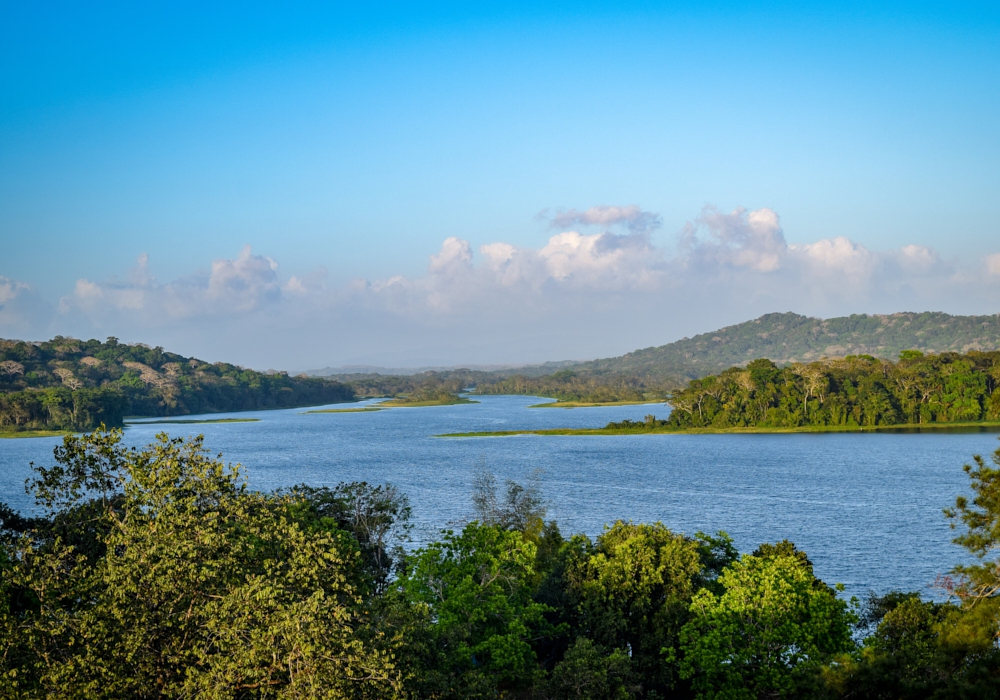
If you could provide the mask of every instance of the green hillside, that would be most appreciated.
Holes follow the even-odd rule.
[[[0,339],[0,432],[19,432],[29,430],[90,430],[98,425],[121,426],[126,415],[157,416],[277,408],[349,401],[354,398],[354,389],[340,382],[321,378],[291,377],[284,373],[263,373],[226,363],[210,363],[139,344],[121,344],[116,339],[83,341],[59,336],[50,341],[38,343]]]
[[[694,379],[746,364],[756,358],[767,358],[780,365],[863,354],[895,361],[903,350],[919,350],[926,353],[985,351],[1000,349],[1000,316],[954,316],[938,312],[856,315],[823,320],[792,313],[772,313],[750,321],[661,346],[637,350],[622,356],[578,363],[554,373],[543,376],[520,369],[513,373],[479,381],[477,392],[487,394],[527,394],[551,397],[566,401],[601,403],[660,399]]]
[[[756,358],[767,358],[779,364],[864,354],[895,360],[903,350],[914,349],[929,353],[1000,349],[1000,315],[980,316],[955,316],[938,312],[856,315],[827,319],[812,318],[792,313],[772,313],[753,320],[665,345],[634,351],[623,356],[582,363],[573,368],[574,372],[599,374],[610,373],[674,379],[690,379],[721,371],[732,366],[745,364]]]

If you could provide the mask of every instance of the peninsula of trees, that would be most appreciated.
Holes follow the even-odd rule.
[[[187,414],[280,408],[331,403],[354,400],[354,389],[342,383],[324,378],[291,377],[281,372],[258,372],[227,363],[210,363],[142,345],[118,343],[117,339],[83,341],[60,337],[41,343],[0,340],[0,432],[39,430],[89,430],[101,424],[121,427],[125,416],[174,416]]]
[[[995,699],[1000,682],[997,623],[1000,613],[1000,452],[967,466],[971,490],[944,513],[956,527],[955,543],[965,548],[964,562],[940,579],[949,601],[924,600],[918,592],[888,591],[857,604],[817,577],[809,557],[790,542],[764,543],[741,556],[727,534],[678,533],[661,523],[614,522],[597,536],[563,534],[554,521],[545,521],[545,504],[536,488],[481,475],[471,495],[470,520],[419,549],[405,548],[410,508],[405,494],[392,487],[349,482],[332,488],[303,485],[271,493],[251,490],[239,471],[205,453],[201,440],[170,439],[166,434],[145,448],[124,448],[119,430],[63,439],[51,467],[36,467],[28,486],[39,508],[27,516],[0,504],[0,698],[178,698],[426,700],[702,700]]]
[[[866,355],[779,367],[769,359],[756,359],[747,365],[691,381],[688,387],[669,396],[672,412],[665,425],[668,429],[757,427],[772,428],[824,427],[871,428],[882,426],[969,423],[1000,420],[1000,352],[943,353],[931,356],[909,349],[896,363]]]
[[[563,435],[587,435],[658,432],[829,431],[876,429],[908,429],[1000,425],[1000,351],[925,355],[919,351],[907,350],[896,363],[866,355],[780,366],[764,358],[689,382],[686,388],[672,392],[668,397],[672,413],[664,420],[649,414],[644,421],[627,420],[608,423],[604,428],[582,429],[558,429],[449,434],[441,437],[478,437],[520,434]]]

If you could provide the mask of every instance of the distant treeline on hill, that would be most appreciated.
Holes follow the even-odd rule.
[[[585,403],[659,400],[672,390],[682,389],[689,380],[720,373],[730,367],[745,365],[755,358],[767,357],[780,366],[862,354],[895,361],[904,350],[917,350],[929,354],[1000,350],[1000,315],[976,316],[955,316],[939,312],[906,312],[884,315],[859,314],[827,319],[813,318],[793,313],[776,313],[660,346],[636,350],[621,356],[582,362],[563,362],[492,370],[446,369],[397,376],[379,373],[341,375],[341,380],[352,384],[361,396],[403,395],[426,389],[442,389],[454,393],[473,386],[478,394],[516,394],[541,396]]]
[[[479,382],[476,392],[480,394],[509,394],[532,395],[554,398],[564,401],[574,401],[592,403],[657,400],[663,398],[669,385],[678,386],[678,383],[651,381],[644,377],[625,374],[593,374],[578,372],[573,369],[564,369],[548,376],[534,377],[518,374],[513,376]]]
[[[591,375],[624,374],[642,377],[648,381],[665,380],[682,382],[722,371],[735,365],[743,365],[755,358],[767,357],[780,365],[795,362],[810,362],[828,358],[865,354],[895,361],[903,351],[913,349],[928,353],[987,351],[1000,349],[1000,315],[976,316],[956,316],[938,312],[904,313],[885,315],[858,314],[828,319],[813,318],[793,313],[771,313],[752,320],[664,345],[634,351],[622,356],[579,363],[572,368],[578,373]]]
[[[82,341],[59,336],[43,343],[0,340],[0,430],[90,430],[100,424],[121,426],[126,415],[165,416],[226,411],[267,409],[348,401],[354,398],[353,388],[330,379],[291,377],[284,373],[262,373],[226,363],[209,363],[146,346],[121,344],[115,339]]]
[[[868,427],[893,425],[991,421],[1000,421],[1000,351],[925,355],[918,351],[903,351],[897,363],[864,355],[779,367],[769,359],[756,359],[744,367],[733,367],[719,374],[691,381],[686,389],[672,393],[670,400],[673,410],[669,420],[627,425],[612,424],[608,427],[663,428],[708,428],[833,426]]]

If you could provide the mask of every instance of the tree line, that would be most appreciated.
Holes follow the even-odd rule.
[[[546,700],[578,698],[995,698],[1000,682],[1000,569],[995,558],[1000,539],[1000,451],[967,467],[973,493],[946,512],[973,563],[957,567],[944,580],[949,602],[924,601],[916,593],[894,592],[857,604],[817,577],[808,556],[786,540],[740,555],[727,534],[678,534],[660,523],[614,522],[595,538],[564,534],[549,520],[538,488],[480,474],[471,498],[472,521],[417,550],[407,549],[409,502],[394,487],[352,483],[331,488],[302,486],[266,493],[250,490],[239,470],[205,454],[201,440],[159,439],[145,448],[124,448],[119,430],[65,438],[51,467],[37,467],[27,486],[40,510],[33,518],[0,506],[0,696],[24,698],[515,698]]]
[[[476,391],[480,394],[510,394],[531,395],[588,403],[606,403],[620,401],[634,401],[638,402],[662,399],[671,383],[654,380],[639,375],[583,372],[572,369],[564,369],[546,376],[529,376],[521,374],[479,382]]]
[[[353,388],[330,379],[291,377],[282,372],[259,372],[227,363],[209,363],[142,345],[119,343],[117,339],[83,341],[59,336],[47,342],[0,341],[0,431],[39,430],[93,430],[97,425],[122,426],[125,415],[164,416],[227,411],[253,410],[333,403],[354,399]]]
[[[1000,352],[944,353],[930,356],[913,350],[903,352],[897,363],[864,355],[779,367],[767,359],[756,359],[744,367],[733,367],[717,375],[692,380],[685,389],[670,394],[671,414],[667,422],[655,421],[655,425],[678,429],[693,428],[836,426],[857,427],[987,421],[1000,421],[1000,393],[995,391],[1000,381]]]

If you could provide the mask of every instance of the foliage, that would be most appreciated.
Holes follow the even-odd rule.
[[[366,589],[379,594],[385,591],[393,574],[402,568],[405,561],[404,544],[409,538],[411,510],[407,496],[390,484],[375,486],[362,482],[341,483],[334,488],[297,485],[287,492],[293,499],[292,510],[296,520],[315,530],[340,531],[349,532],[357,542],[365,575]]]
[[[945,514],[954,529],[959,521],[966,527],[966,531],[953,540],[967,550],[978,560],[978,564],[957,566],[953,572],[960,578],[951,590],[969,606],[989,607],[997,620],[996,639],[1000,641],[1000,585],[1000,448],[992,454],[992,467],[979,455],[974,455],[974,465],[965,465],[964,470],[970,477],[973,496],[971,503],[966,496],[957,496],[954,508],[945,510]]]
[[[159,438],[142,449],[123,447],[119,429],[64,439],[51,466],[37,467],[27,486],[40,511],[29,517],[0,504],[0,697],[37,698],[516,698],[520,700],[710,698],[994,698],[1000,682],[996,561],[1000,451],[968,468],[973,497],[959,498],[947,516],[965,528],[955,539],[977,557],[944,580],[951,602],[927,602],[914,593],[873,594],[858,612],[817,576],[809,557],[788,540],[764,544],[741,557],[727,534],[684,536],[658,523],[615,522],[594,539],[580,533],[564,539],[555,522],[544,522],[545,503],[536,482],[499,484],[492,474],[480,472],[472,495],[477,521],[408,553],[410,503],[398,489],[359,482],[258,493],[249,490],[238,470],[206,455],[200,440]],[[760,363],[751,369],[771,377],[778,369]]]
[[[744,365],[752,358],[767,357],[779,364],[803,363],[852,355],[868,355],[893,361],[907,350],[939,355],[948,352],[965,352],[970,349],[991,350],[1000,349],[1000,316],[955,316],[938,312],[883,315],[862,314],[826,319],[812,318],[792,313],[771,313],[749,321],[661,346],[637,350],[623,356],[576,364],[573,369],[579,373],[629,375],[642,377],[650,381],[670,380],[677,383],[719,372],[729,367]]]
[[[637,690],[630,658],[624,649],[614,649],[609,652],[586,637],[578,637],[572,646],[567,650],[563,659],[556,665],[548,679],[540,684],[539,695],[547,700],[573,700],[584,698],[591,700],[629,700]]]
[[[770,360],[762,359],[690,382],[686,389],[671,394],[672,413],[667,421],[658,421],[650,415],[644,424],[630,422],[609,424],[609,428],[641,430],[703,428],[834,426],[863,427],[1000,420],[1000,393],[995,392],[1000,378],[1000,352],[973,352],[963,355],[952,353],[929,355],[913,353],[895,363],[866,355],[779,368]]]
[[[167,416],[198,413],[276,408],[348,401],[354,397],[351,387],[326,379],[289,376],[281,372],[263,373],[225,363],[212,364],[143,345],[120,344],[116,339],[84,341],[58,336],[52,340],[40,343],[0,340],[0,431],[43,429],[91,430],[99,425],[121,426],[126,415]]]
[[[535,377],[519,374],[490,381],[481,381],[477,387],[477,394],[522,394],[555,398],[562,400],[589,403],[604,403],[622,401],[654,401],[663,399],[668,387],[676,386],[676,382],[651,381],[641,376],[623,373],[598,373],[582,372],[574,368],[562,370],[547,376]]]
[[[749,698],[786,697],[794,692],[804,672],[818,667],[834,655],[851,650],[851,616],[846,603],[825,586],[815,586],[811,570],[796,556],[784,554],[765,556],[746,555],[725,570],[718,579],[724,593],[717,595],[705,588],[696,594],[690,607],[693,618],[680,633],[681,676],[690,679],[698,698]]]
[[[824,670],[825,696],[886,700],[929,698],[995,698],[1000,676],[1000,657],[990,641],[990,630],[982,625],[982,617],[953,604],[922,601],[917,595],[894,592],[882,597],[873,597],[869,604],[878,611],[878,622],[873,634],[865,639],[861,653],[854,658],[846,658]]]
[[[426,372],[405,376],[371,374],[350,376],[350,382],[360,396],[400,396],[443,391],[454,395],[473,385],[480,394],[508,394],[540,396],[584,403],[604,403],[620,401],[658,401],[687,382],[733,367],[742,367],[752,358],[769,357],[778,365],[815,362],[828,358],[866,355],[874,358],[912,360],[926,353],[953,353],[976,349],[1000,350],[1000,316],[952,316],[944,313],[931,312],[884,315],[858,315],[822,320],[789,313],[774,313],[743,323],[661,346],[637,350],[618,357],[583,362],[555,363],[489,371],[464,369]],[[644,430],[650,426],[629,424],[621,427]]]
[[[212,697],[355,697],[390,691],[399,684],[388,652],[378,649],[379,635],[366,635],[357,541],[340,529],[317,530],[295,520],[295,498],[248,492],[237,470],[205,456],[200,439],[186,442],[161,435],[155,444],[140,451],[120,447],[120,433],[98,433],[80,438],[66,438],[59,469],[43,474],[33,489],[51,518],[86,503],[97,504],[95,530],[105,546],[102,556],[90,560],[59,538],[37,538],[27,531],[10,548],[13,564],[3,572],[4,587],[15,592],[10,612],[4,618],[3,693],[20,697],[175,697],[197,695]]]
[[[410,570],[400,583],[407,599],[417,605],[433,623],[427,631],[429,641],[418,682],[425,693],[435,697],[490,697],[497,688],[510,690],[528,687],[538,673],[531,642],[545,627],[545,606],[533,600],[531,584],[534,577],[535,546],[523,538],[520,532],[472,522],[458,534],[446,532],[441,541],[432,544],[414,554]]]
[[[662,692],[670,691],[676,683],[674,667],[662,663],[661,649],[674,644],[682,626],[687,619],[687,613],[702,565],[698,542],[672,532],[661,524],[636,524],[619,521],[604,531],[593,546],[580,549],[565,573],[567,594],[575,613],[575,625],[582,635],[609,649],[622,649],[628,652],[634,669],[651,687]]]
[[[406,375],[387,375],[377,374],[347,375],[343,377],[359,397],[394,397],[412,402],[429,401],[446,397],[452,398],[481,381],[487,380],[493,377],[493,373],[459,369],[444,371],[429,371]]]

